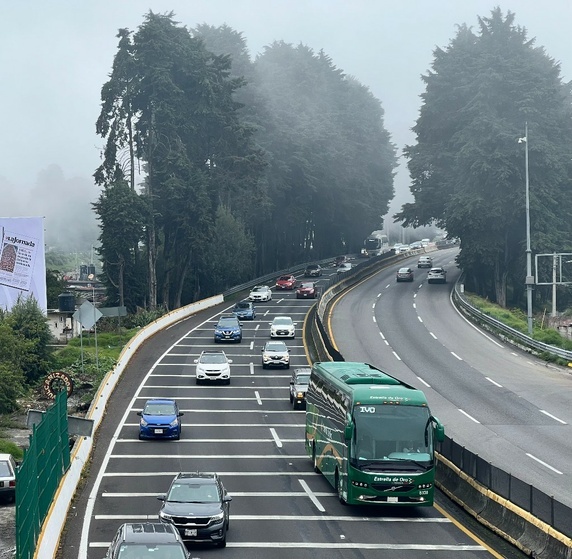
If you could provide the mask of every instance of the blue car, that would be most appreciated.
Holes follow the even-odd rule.
[[[234,341],[240,343],[242,340],[242,325],[237,317],[233,314],[231,315],[224,315],[220,316],[219,320],[215,327],[214,334],[214,342],[216,343],[222,341]]]
[[[185,414],[180,412],[177,404],[174,400],[168,399],[153,399],[146,402],[143,411],[136,413],[140,416],[139,439],[172,439],[179,440],[181,435],[181,422],[180,417]]]
[[[247,300],[242,300],[244,301],[237,302],[231,312],[239,319],[252,320],[256,317],[255,307],[254,307],[253,303]]]

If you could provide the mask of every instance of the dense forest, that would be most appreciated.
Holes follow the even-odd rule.
[[[252,61],[242,34],[225,25],[217,28],[205,25],[190,30],[175,22],[174,15],[148,13],[137,31],[121,30],[109,80],[102,87],[102,109],[95,127],[106,143],[101,164],[93,176],[103,191],[94,206],[101,228],[99,251],[111,304],[150,308],[174,308],[261,275],[296,264],[358,250],[367,234],[380,226],[393,194],[393,175],[397,164],[396,151],[384,126],[382,105],[363,84],[342,72],[324,52],[314,52],[306,46],[274,42]]]

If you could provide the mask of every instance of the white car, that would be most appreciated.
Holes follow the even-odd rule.
[[[282,367],[287,369],[289,368],[290,360],[289,350],[283,341],[267,341],[262,350],[262,363],[263,369],[270,367]]]
[[[276,316],[270,325],[270,338],[295,338],[295,324],[290,316]]]
[[[272,292],[269,286],[255,286],[251,291],[248,297],[249,301],[268,301],[272,300]]]
[[[434,267],[429,270],[427,277],[427,281],[430,285],[430,283],[446,283],[446,271],[441,267]]]
[[[337,275],[339,275],[349,271],[352,269],[352,264],[347,262],[339,265],[339,266],[337,269]]]
[[[228,359],[224,351],[203,351],[198,359],[193,360],[196,364],[196,385],[204,381],[221,381],[226,384],[230,384],[230,365],[233,361]]]

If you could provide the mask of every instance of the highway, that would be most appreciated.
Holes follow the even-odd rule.
[[[165,492],[174,475],[181,471],[218,471],[232,498],[227,549],[192,546],[191,557],[266,558],[270,552],[275,559],[308,558],[317,559],[365,559],[383,557],[399,559],[487,559],[491,557],[521,557],[518,553],[503,556],[490,550],[484,542],[461,527],[441,508],[344,507],[322,475],[314,473],[304,448],[304,411],[293,411],[287,391],[291,370],[262,369],[261,348],[269,336],[269,323],[275,315],[289,315],[297,322],[296,339],[286,341],[291,351],[291,367],[307,365],[307,357],[301,338],[303,320],[312,301],[295,299],[295,292],[274,293],[272,302],[257,304],[257,319],[244,322],[244,338],[241,344],[213,344],[213,328],[219,314],[229,310],[229,303],[191,317],[154,336],[139,351],[126,370],[109,403],[107,415],[99,431],[92,463],[68,518],[58,558],[101,559],[121,522],[156,521],[160,503],[156,496]],[[184,413],[181,441],[138,441],[138,412],[149,397],[175,397]],[[233,360],[231,386],[196,386],[193,361],[202,349],[223,348]],[[379,332],[374,339],[381,346]],[[345,330],[351,330],[351,323],[346,323]],[[359,358],[369,360],[370,354]]]
[[[417,257],[411,257],[382,271],[349,291],[336,305],[331,325],[337,346],[346,360],[363,359],[426,391],[433,414],[444,423],[448,435],[482,457],[567,505],[572,507],[572,375],[568,369],[548,364],[514,348],[479,330],[456,311],[450,299],[451,288],[460,274],[454,263],[455,249],[432,252],[435,266],[442,266],[448,270],[448,284],[428,284],[424,279],[427,270],[416,268]],[[395,270],[400,265],[410,265],[415,271],[414,282],[395,282]]]

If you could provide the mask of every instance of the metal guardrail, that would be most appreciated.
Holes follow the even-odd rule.
[[[538,341],[523,333],[510,327],[498,320],[484,313],[470,304],[462,290],[462,283],[456,282],[453,292],[453,301],[460,310],[482,326],[499,334],[504,338],[521,346],[540,353],[548,353],[572,362],[572,351],[561,348]]]

